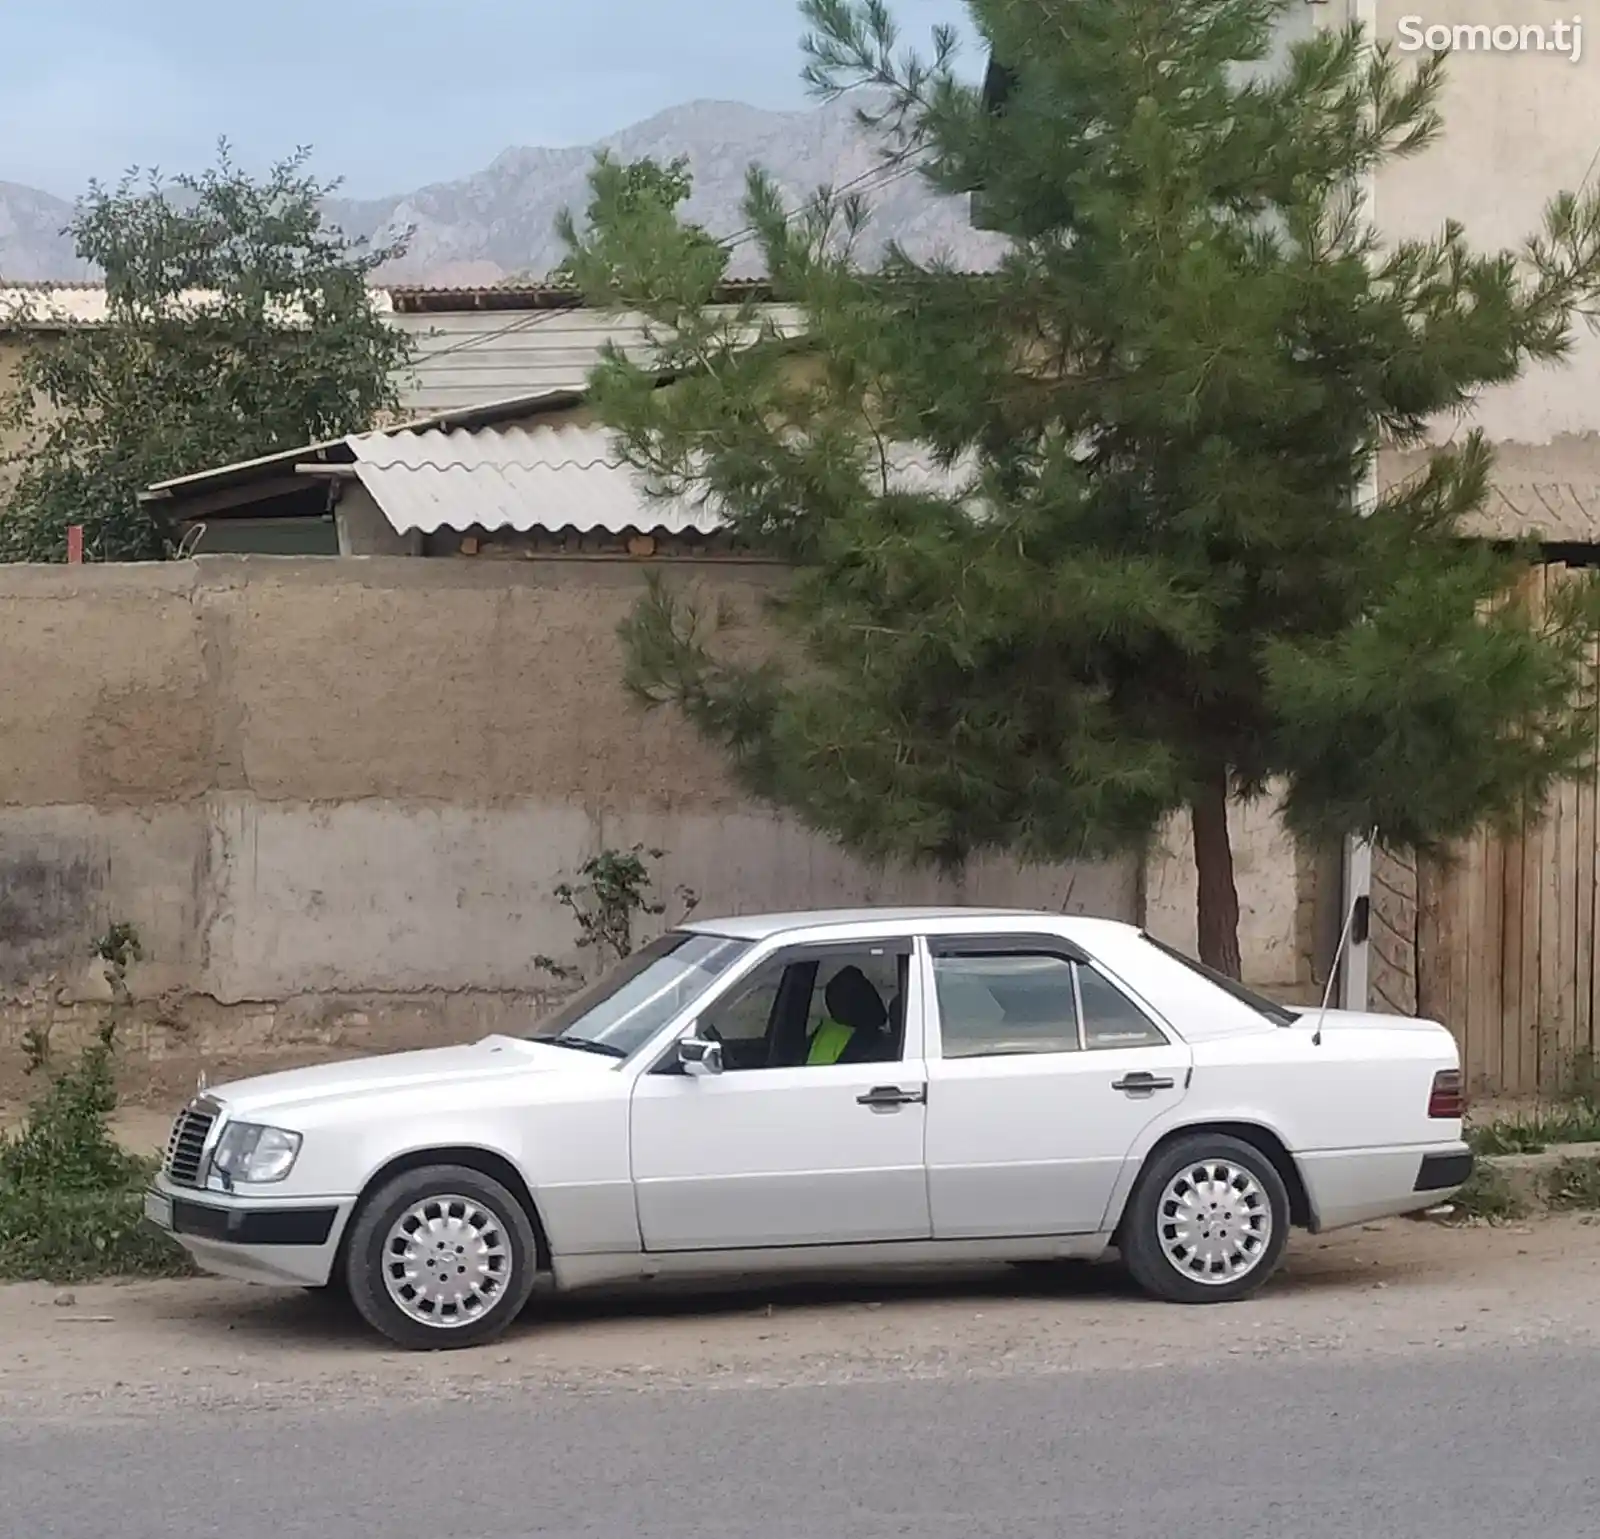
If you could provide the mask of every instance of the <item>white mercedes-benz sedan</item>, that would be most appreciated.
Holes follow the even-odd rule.
[[[210,1272],[261,1283],[346,1290],[366,1322],[403,1347],[431,1349],[481,1344],[508,1328],[538,1286],[569,1289],[634,1280],[910,1264],[1093,1259],[1112,1249],[1150,1295],[1184,1304],[1239,1300],[1269,1280],[1293,1225],[1317,1232],[1437,1205],[1469,1178],[1458,1049],[1444,1026],[1410,1018],[1285,1008],[1207,970],[1128,924],[1033,912],[883,909],[705,920],[670,931],[569,1002],[535,1034],[300,1069],[219,1086],[180,1113],[145,1210]]]

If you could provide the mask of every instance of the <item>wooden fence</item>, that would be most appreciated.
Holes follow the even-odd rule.
[[[1465,844],[1448,864],[1411,863],[1385,853],[1374,862],[1372,976],[1380,1008],[1407,1010],[1447,1023],[1459,1038],[1468,1085],[1475,1094],[1517,1096],[1559,1093],[1590,1073],[1600,1040],[1600,972],[1596,966],[1598,782],[1593,770],[1578,783],[1565,785],[1511,837],[1482,834]],[[1551,564],[1531,573],[1526,591],[1540,605],[1552,586],[1568,579],[1567,567]]]

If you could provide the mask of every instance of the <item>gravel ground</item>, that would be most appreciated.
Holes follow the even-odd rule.
[[[31,1284],[0,1289],[0,1419],[158,1414],[181,1405],[284,1407],[524,1395],[534,1389],[705,1387],[993,1377],[1200,1363],[1233,1357],[1303,1360],[1600,1341],[1600,1225],[1588,1218],[1554,1218],[1519,1226],[1456,1228],[1402,1219],[1322,1238],[1295,1236],[1283,1273],[1253,1302],[1225,1308],[1189,1309],[1151,1304],[1132,1292],[1115,1268],[1086,1268],[1042,1280],[1014,1270],[827,1279],[784,1288],[765,1283],[714,1292],[641,1288],[582,1298],[538,1300],[503,1341],[478,1351],[421,1355],[396,1352],[370,1334],[342,1307],[313,1297],[208,1280],[94,1285],[65,1292]]]

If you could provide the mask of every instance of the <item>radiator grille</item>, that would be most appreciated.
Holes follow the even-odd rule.
[[[197,1187],[203,1186],[203,1166],[207,1139],[216,1120],[216,1110],[206,1103],[196,1102],[185,1109],[175,1120],[168,1143],[165,1162],[165,1173],[174,1185]]]

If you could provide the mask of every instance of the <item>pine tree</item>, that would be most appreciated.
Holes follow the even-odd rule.
[[[1010,103],[998,114],[956,73],[954,36],[938,33],[930,60],[904,56],[881,0],[806,0],[808,79],[822,93],[867,85],[890,176],[916,173],[947,194],[982,188],[988,223],[1010,239],[997,271],[975,277],[895,251],[868,273],[850,255],[867,213],[859,200],[824,194],[798,214],[753,170],[746,205],[777,295],[804,315],[804,337],[786,336],[751,305],[731,316],[708,305],[729,253],[678,222],[674,197],[632,199],[621,167],[596,167],[588,232],[574,246],[572,270],[593,295],[651,318],[646,357],[609,355],[593,378],[599,411],[656,492],[711,500],[736,537],[793,564],[766,653],[726,644],[725,621],[659,581],[627,625],[630,683],[645,699],[674,703],[729,756],[746,787],[868,855],[957,865],[979,850],[1048,862],[1143,848],[1174,810],[1192,814],[1201,958],[1235,977],[1241,971],[1227,801],[1281,789],[1287,824],[1306,842],[1364,834],[1392,847],[1434,851],[1488,821],[1509,820],[1590,759],[1596,722],[1579,700],[1597,624],[1592,590],[1576,584],[1546,616],[1504,597],[1525,556],[1464,537],[1463,521],[1485,498],[1492,456],[1475,432],[1430,451],[1426,471],[1356,511],[1378,444],[1424,448],[1426,426],[1530,365],[1563,360],[1600,286],[1600,197],[1555,196],[1542,230],[1517,251],[1476,253],[1454,223],[1427,241],[1380,242],[1358,196],[1363,176],[1436,141],[1444,59],[1406,66],[1350,28],[1298,45],[1275,73],[1268,54],[1292,0],[968,0],[976,32],[1010,71]],[[907,445],[937,456],[939,473],[917,477],[899,468]]]

